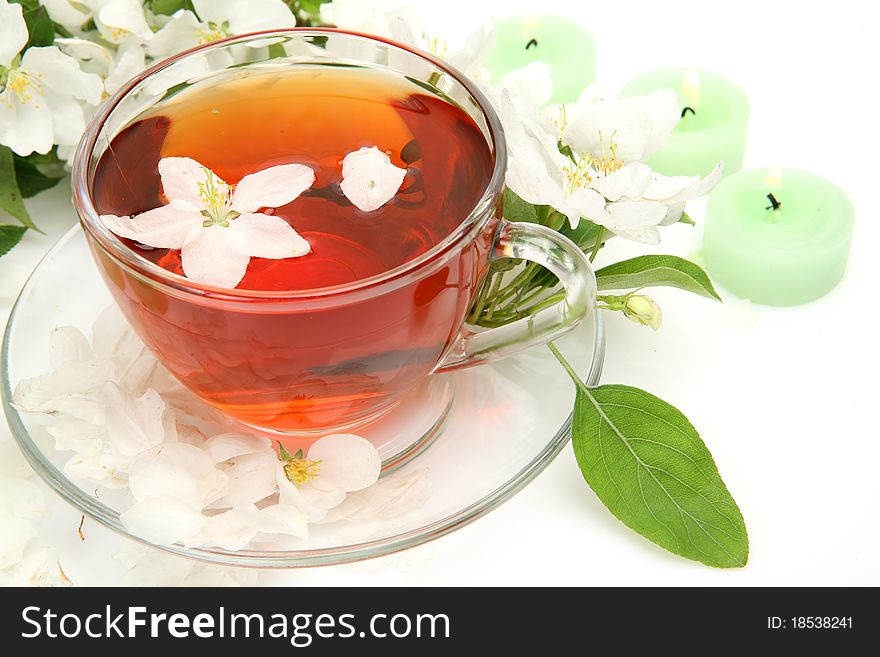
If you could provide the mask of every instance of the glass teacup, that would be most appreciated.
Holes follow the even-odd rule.
[[[432,374],[494,360],[557,337],[576,326],[591,311],[596,282],[584,253],[559,233],[538,225],[508,222],[502,218],[502,196],[507,156],[500,121],[488,100],[474,84],[442,62],[426,54],[381,39],[334,30],[296,29],[242,36],[202,46],[160,63],[125,85],[100,110],[81,143],[73,167],[74,200],[91,249],[106,284],[133,327],[173,375],[205,401],[243,423],[261,430],[293,435],[317,435],[361,426],[383,415]],[[491,164],[477,199],[456,221],[455,228],[426,251],[389,270],[346,283],[288,291],[226,289],[200,284],[157,265],[108,230],[100,218],[95,196],[95,171],[113,139],[137,118],[188,87],[210,84],[221,76],[288,72],[297,68],[345,67],[353,72],[383,70],[403,75],[435,98],[466,112],[485,141]],[[493,260],[500,257],[525,259],[552,270],[565,288],[565,300],[526,319],[483,332],[465,327],[465,318]]]

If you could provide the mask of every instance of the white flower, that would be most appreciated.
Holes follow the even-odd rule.
[[[20,52],[28,40],[28,33],[20,5],[0,0],[0,143],[8,146],[16,153],[23,156],[36,152],[47,153],[53,144],[72,145],[78,143],[85,126],[85,119],[80,100],[95,105],[100,101],[102,88],[100,79],[95,75],[83,72],[74,59],[64,54],[55,46],[28,48],[20,58]]]
[[[294,507],[306,514],[310,522],[317,522],[324,519],[328,511],[342,503],[347,494],[367,488],[377,482],[381,469],[381,460],[377,450],[367,439],[351,434],[334,434],[322,438],[313,443],[304,457],[301,453],[291,456],[282,450],[282,461],[277,465],[276,478],[279,489],[279,501],[281,505]]]
[[[83,4],[92,10],[95,24],[101,36],[110,43],[118,45],[130,39],[145,41],[150,39],[153,33],[147,22],[142,4],[137,0],[81,0]]]
[[[659,243],[658,227],[680,213],[685,201],[710,189],[720,177],[720,167],[704,178],[667,178],[654,173],[648,166],[639,162],[627,162],[620,156],[617,141],[601,139],[594,152],[580,152],[565,141],[567,133],[555,134],[547,131],[538,121],[521,115],[506,89],[501,97],[501,116],[509,149],[509,161],[506,179],[508,187],[527,202],[537,205],[550,205],[568,218],[572,226],[576,226],[581,218],[587,219],[625,238],[647,243]],[[567,147],[567,154],[560,152],[559,143]]]
[[[647,96],[637,96],[620,99],[597,86],[593,85],[584,90],[576,102],[563,108],[547,108],[544,114],[552,117],[559,112],[561,138],[579,153],[599,157],[611,141],[615,144],[617,157],[621,162],[645,161],[659,148],[668,141],[669,136],[680,118],[680,105],[675,93],[668,89],[660,89]]]
[[[295,18],[286,4],[281,0],[195,0],[193,4],[198,16],[187,10],[180,10],[159,30],[152,37],[148,46],[148,53],[154,57],[164,57],[198,45],[204,44],[235,35],[265,30],[295,27]]]
[[[234,288],[243,278],[251,256],[277,259],[304,255],[310,252],[310,246],[289,224],[279,217],[256,212],[261,207],[276,208],[290,203],[313,184],[315,177],[313,169],[300,164],[279,165],[245,176],[232,188],[210,170],[191,158],[171,157],[160,159],[159,168],[164,194],[169,204],[132,217],[105,215],[101,218],[110,230],[119,235],[153,247],[181,250],[182,267],[187,277],[198,282],[219,287]]]
[[[552,96],[552,89],[551,68],[548,63],[535,61],[525,66],[511,71],[503,77],[497,89],[491,89],[493,98],[497,105],[501,96],[502,90],[506,90],[516,108],[517,112],[526,116],[536,113],[548,104]]]
[[[343,179],[341,186],[343,193],[356,207],[365,212],[374,211],[392,199],[400,188],[408,170],[393,165],[388,155],[375,147],[363,147],[346,155],[342,163],[342,173]]]
[[[390,10],[384,10],[362,0],[335,0],[321,6],[321,17],[322,21],[343,29],[380,36],[424,51],[449,63],[477,83],[487,83],[490,75],[482,64],[494,46],[494,24],[484,22],[475,30],[469,34],[460,48],[451,49],[447,40],[430,32],[423,24],[418,15],[409,8],[400,6]]]

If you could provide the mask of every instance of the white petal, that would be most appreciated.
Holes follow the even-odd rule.
[[[121,46],[113,63],[112,69],[104,80],[104,87],[107,93],[113,93],[124,84],[145,68],[145,50],[139,42],[131,40]]]
[[[618,201],[622,199],[631,200],[637,200],[642,198],[643,193],[651,182],[652,176],[651,169],[645,164],[638,162],[632,162],[607,175],[598,178],[590,185],[610,201]]]
[[[104,446],[103,440],[105,433],[103,427],[80,420],[72,419],[61,419],[47,426],[46,430],[55,440],[55,450],[60,451],[73,451],[80,455],[97,457],[101,452]]]
[[[709,174],[697,181],[690,187],[683,190],[673,197],[665,201],[667,204],[672,205],[684,202],[696,198],[705,194],[713,188],[721,179],[723,175],[723,164],[719,163]]]
[[[208,28],[205,23],[201,23],[191,11],[183,10],[175,13],[167,23],[153,35],[147,45],[147,53],[152,57],[164,57],[198,45],[199,39],[199,31]]]
[[[268,29],[275,29],[296,26],[296,20],[289,8],[280,0],[250,0],[246,3],[239,0],[192,0],[196,12],[202,20],[220,24],[228,20],[231,33],[237,34]]]
[[[34,152],[46,153],[51,149],[53,138],[52,115],[47,103],[40,93],[34,94],[32,98],[23,103],[19,100],[18,96],[7,87],[0,94],[0,143],[10,147],[17,155],[26,156]]]
[[[650,200],[664,201],[672,198],[693,185],[700,178],[697,176],[665,176],[658,174],[654,174],[653,180],[644,192],[643,197]]]
[[[9,68],[13,59],[27,43],[28,37],[28,31],[23,16],[22,5],[15,3],[3,2],[0,6],[0,67]]]
[[[230,230],[235,234],[231,246],[242,255],[275,259],[303,256],[311,252],[310,243],[303,238],[283,219],[277,216],[255,213],[249,213],[241,215],[230,222]]]
[[[228,227],[213,225],[196,232],[195,237],[186,242],[181,249],[182,268],[187,277],[197,282],[223,288],[235,288],[245,275],[250,258],[235,248],[235,233]]]
[[[117,235],[157,248],[181,249],[187,237],[193,229],[201,228],[205,217],[195,210],[179,210],[174,205],[168,204],[132,217],[109,215],[101,215],[101,219],[110,231]]]
[[[611,218],[606,226],[614,230],[619,229],[628,230],[656,225],[660,223],[666,215],[667,209],[664,204],[651,201],[623,201],[609,204],[606,209]]]
[[[670,135],[680,119],[681,108],[677,94],[670,89],[659,89],[646,96],[629,98],[624,101],[647,116],[651,122],[652,128],[650,137],[642,144],[642,154],[640,159],[647,159],[668,141]]]
[[[215,467],[207,453],[200,449],[191,445],[180,443],[163,444],[159,452],[143,454],[134,461],[129,471],[129,487],[135,500],[139,501],[154,497],[166,497],[180,499],[193,508],[200,509],[216,499],[224,491],[227,479],[225,475]]]
[[[142,39],[147,39],[153,34],[146,21],[143,8],[138,0],[114,0],[110,2],[103,3],[95,18],[96,25],[104,38],[112,43],[119,44],[134,35]]]
[[[51,373],[20,381],[15,388],[13,399],[16,406],[24,411],[39,413],[51,413],[63,410],[62,406],[68,406],[64,399],[80,399],[85,402],[89,397],[82,397],[101,386],[111,378],[113,371],[112,364],[105,360],[90,360],[88,361],[67,361]]]
[[[173,410],[167,407],[160,395],[155,390],[147,390],[140,398],[126,394],[114,383],[108,382],[104,391],[106,403],[106,427],[109,440],[115,451],[121,455],[134,456],[168,441],[173,441],[176,437],[176,426],[174,420]]]
[[[660,235],[659,231],[656,227],[650,226],[648,227],[629,230],[612,229],[619,236],[630,240],[646,244],[658,244],[660,241]]]
[[[68,0],[40,0],[40,2],[46,9],[52,21],[68,28],[80,28],[91,17],[90,12],[86,11],[84,6],[78,2],[76,7]]]
[[[603,224],[609,220],[609,215],[605,209],[606,203],[605,198],[593,189],[586,188],[577,190],[569,196],[567,200],[577,211],[581,216],[595,223]]]
[[[94,358],[94,354],[90,345],[84,334],[78,328],[71,326],[60,326],[52,329],[50,333],[49,356],[52,367],[58,369],[64,362],[90,360]]]
[[[310,167],[299,164],[289,164],[271,167],[253,174],[246,175],[236,184],[231,201],[231,208],[240,213],[252,213],[262,207],[276,208],[290,203],[311,187],[315,179],[314,171]]]
[[[95,105],[100,102],[103,86],[100,79],[97,75],[83,72],[75,59],[63,53],[55,46],[28,48],[22,59],[21,68],[40,76],[40,83],[56,94],[68,95]]]
[[[211,171],[206,167],[192,158],[184,157],[166,157],[160,159],[158,166],[164,195],[170,201],[184,201],[195,208],[201,209],[204,205],[204,200],[200,195],[199,184],[205,183]],[[215,183],[222,193],[229,188],[225,182],[214,174]]]
[[[87,456],[77,455],[70,459],[64,466],[65,473],[73,479],[92,482],[106,488],[116,489],[127,488],[128,484],[126,472],[129,465],[129,457],[122,457],[106,453],[102,453],[97,456]]]
[[[346,155],[343,160],[341,189],[348,200],[364,212],[374,211],[394,197],[402,184],[407,170],[392,164],[388,155],[374,146],[361,148]]]
[[[651,138],[653,126],[649,118],[641,112],[618,105],[612,107],[574,117],[565,133],[570,145],[579,152],[601,157],[603,150],[607,152],[612,142],[616,145],[616,153],[619,159],[627,162],[642,159],[645,151],[645,146]]]
[[[262,436],[233,433],[225,433],[211,437],[204,444],[203,448],[216,464],[225,461],[244,455],[266,451],[272,451],[272,444],[270,439]]]
[[[127,530],[139,537],[154,544],[169,545],[180,542],[187,542],[200,534],[206,519],[199,511],[180,499],[168,497],[152,497],[136,503],[126,511],[120,514],[120,520]]]
[[[276,482],[275,477],[277,458],[273,450],[268,450],[239,456],[220,465],[227,478],[226,492],[223,496],[212,504],[213,508],[235,507],[260,502],[276,492]]]
[[[378,451],[372,443],[362,437],[352,434],[333,434],[319,439],[308,450],[308,460],[320,461],[321,474],[318,479],[326,476],[332,478],[333,482],[348,492],[360,490],[374,484],[378,479],[381,469],[381,460]]]
[[[208,517],[203,529],[208,544],[228,550],[237,551],[245,547],[253,538],[257,532],[247,515],[235,509],[231,509],[219,515]]]
[[[547,105],[550,101],[552,94],[551,66],[544,62],[536,61],[506,74],[500,82],[500,86],[509,92],[511,99],[520,112],[533,113]]]
[[[100,77],[105,77],[110,71],[113,64],[113,56],[109,49],[100,44],[82,38],[74,37],[67,38],[59,37],[53,42],[62,52],[78,61],[83,71],[96,74]],[[58,2],[67,3],[67,0],[52,0]]]
[[[319,489],[307,484],[297,485],[288,480],[283,468],[283,464],[278,463],[276,467],[276,482],[279,492],[279,502],[281,506],[293,507],[305,514],[309,522],[318,522],[324,518],[328,510],[336,506],[344,500],[346,493],[341,487],[335,487],[325,478],[324,484],[329,484],[326,488]]]
[[[308,534],[306,515],[295,507],[280,505],[271,505],[260,510],[252,509],[247,518],[260,533],[292,535],[301,538],[306,538]]]
[[[52,113],[53,129],[53,143],[61,145],[77,144],[80,139],[85,127],[85,116],[82,103],[71,96],[61,95],[48,90],[44,94],[44,98]]]

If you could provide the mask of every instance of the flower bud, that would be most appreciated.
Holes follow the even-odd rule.
[[[660,308],[656,302],[651,298],[645,295],[634,294],[627,297],[626,302],[622,310],[625,316],[632,321],[639,323],[644,326],[649,326],[656,331],[660,327],[662,320],[662,313]]]

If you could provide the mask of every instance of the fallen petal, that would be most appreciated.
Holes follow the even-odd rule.
[[[345,156],[342,165],[343,180],[341,186],[343,193],[356,207],[365,212],[374,211],[394,197],[402,184],[407,171],[392,164],[388,155],[375,147],[364,147]]]
[[[180,499],[169,497],[151,497],[136,503],[120,515],[120,520],[129,532],[151,543],[163,545],[169,545],[180,542],[186,542],[200,535],[206,519],[199,511]]]
[[[333,434],[319,439],[310,447],[307,459],[320,462],[321,473],[317,480],[328,477],[338,486],[347,492],[357,491],[372,485],[377,481],[381,470],[381,460],[378,451],[372,443],[362,437],[352,434]]]

